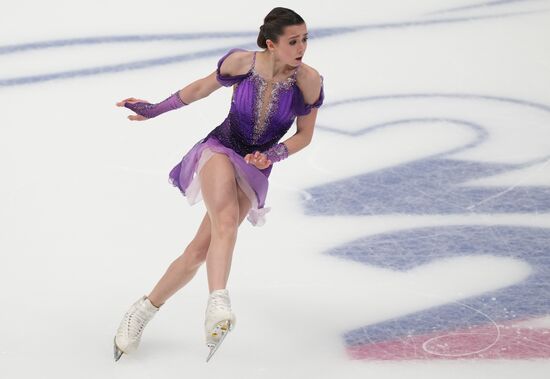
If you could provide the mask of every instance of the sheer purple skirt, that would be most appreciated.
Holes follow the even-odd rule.
[[[179,188],[182,194],[187,198],[189,203],[192,205],[202,200],[200,178],[198,174],[206,162],[216,153],[221,153],[227,155],[233,165],[237,182],[250,201],[251,205],[247,218],[254,226],[262,226],[265,222],[265,215],[271,208],[264,208],[268,187],[268,177],[261,171],[254,166],[246,163],[243,157],[238,154],[233,150],[224,146],[214,137],[209,137],[204,141],[202,140],[194,146],[172,170],[169,175],[169,180],[172,185]]]

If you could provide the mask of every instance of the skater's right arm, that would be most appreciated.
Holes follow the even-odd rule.
[[[190,84],[178,92],[180,97],[186,104],[188,104],[206,97],[223,86],[227,85],[226,78],[230,78],[234,81],[247,74],[251,67],[253,52],[241,50],[231,50],[229,54],[223,57],[218,63],[218,69],[209,75]]]
[[[182,89],[176,92],[162,102],[156,104],[152,104],[145,100],[130,98],[125,99],[115,104],[120,107],[125,107],[132,110],[137,114],[128,116],[128,119],[132,121],[140,121],[155,117],[163,113],[180,108],[193,102],[206,97],[214,91],[220,88],[221,86],[216,79],[216,71],[208,76],[195,81]]]
[[[206,97],[216,90],[222,87],[231,85],[250,70],[250,65],[253,53],[246,51],[232,51],[218,62],[218,69],[205,77],[195,81],[173,94],[162,102],[156,104],[152,104],[145,100],[130,98],[125,99],[115,104],[120,107],[125,107],[133,110],[137,114],[128,116],[131,121],[140,121],[155,117],[168,111],[174,110]]]
[[[216,73],[215,71],[209,75],[205,77],[195,81],[185,87],[179,91],[179,96],[185,103],[189,104],[196,101],[206,97],[216,90],[222,87],[216,79]]]

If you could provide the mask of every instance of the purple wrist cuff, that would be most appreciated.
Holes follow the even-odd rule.
[[[278,143],[278,144],[271,147],[271,148],[264,152],[264,154],[266,154],[268,160],[269,160],[273,163],[278,162],[288,157],[288,150],[285,144],[283,143]]]
[[[179,97],[179,90],[169,97],[161,102],[156,104],[151,104],[143,102],[134,103],[132,104],[127,102],[124,106],[138,114],[147,118],[153,118],[165,112],[177,109],[183,106],[188,105]]]

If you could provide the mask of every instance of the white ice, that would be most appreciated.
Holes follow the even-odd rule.
[[[550,228],[550,213],[402,214],[355,216],[307,216],[301,203],[311,187],[452,151],[476,140],[476,132],[448,120],[457,119],[482,125],[490,137],[474,147],[452,153],[453,160],[526,165],[512,171],[462,184],[503,188],[550,185],[550,116],[540,110],[488,98],[508,98],[550,106],[550,1],[511,1],[496,5],[476,0],[362,1],[302,1],[284,4],[272,1],[190,2],[130,0],[85,2],[54,0],[43,2],[35,0],[3,3],[0,13],[0,48],[19,44],[85,37],[243,31],[252,36],[197,40],[83,45],[0,54],[0,80],[117,64],[256,42],[254,34],[272,6],[290,6],[304,17],[310,30],[363,25],[374,27],[310,40],[305,60],[325,77],[326,104],[319,110],[318,125],[312,144],[273,169],[267,204],[273,208],[264,227],[255,228],[245,222],[240,229],[228,286],[239,324],[210,363],[205,364],[207,349],[203,340],[203,319],[208,291],[204,266],[189,285],[169,300],[146,329],[139,352],[113,363],[112,338],[124,311],[142,295],[148,292],[193,236],[205,211],[203,203],[192,207],[168,181],[168,172],[191,146],[226,117],[231,90],[223,89],[188,107],[139,124],[127,121],[128,110],[115,107],[116,102],[131,95],[155,102],[214,70],[217,55],[142,69],[0,87],[0,377],[8,379],[33,378],[425,378],[548,378],[550,360],[396,361],[353,361],[347,356],[342,335],[350,330],[519,283],[535,269],[522,261],[485,255],[440,260],[402,273],[322,254],[331,248],[368,235],[416,227],[460,224],[517,225]],[[411,94],[468,95],[463,97],[396,98],[329,106],[352,98],[383,97]],[[349,134],[370,126],[423,117],[439,118],[437,122],[400,123],[356,137]],[[461,21],[395,26],[400,23],[454,18]],[[530,323],[548,326],[548,317]]]

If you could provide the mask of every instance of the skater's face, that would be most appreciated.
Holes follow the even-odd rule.
[[[282,62],[291,66],[296,67],[302,63],[302,59],[305,53],[307,46],[308,34],[306,24],[301,24],[299,25],[294,25],[286,26],[283,30],[283,34],[279,38],[277,42],[274,42],[268,39],[268,48],[273,51]]]

